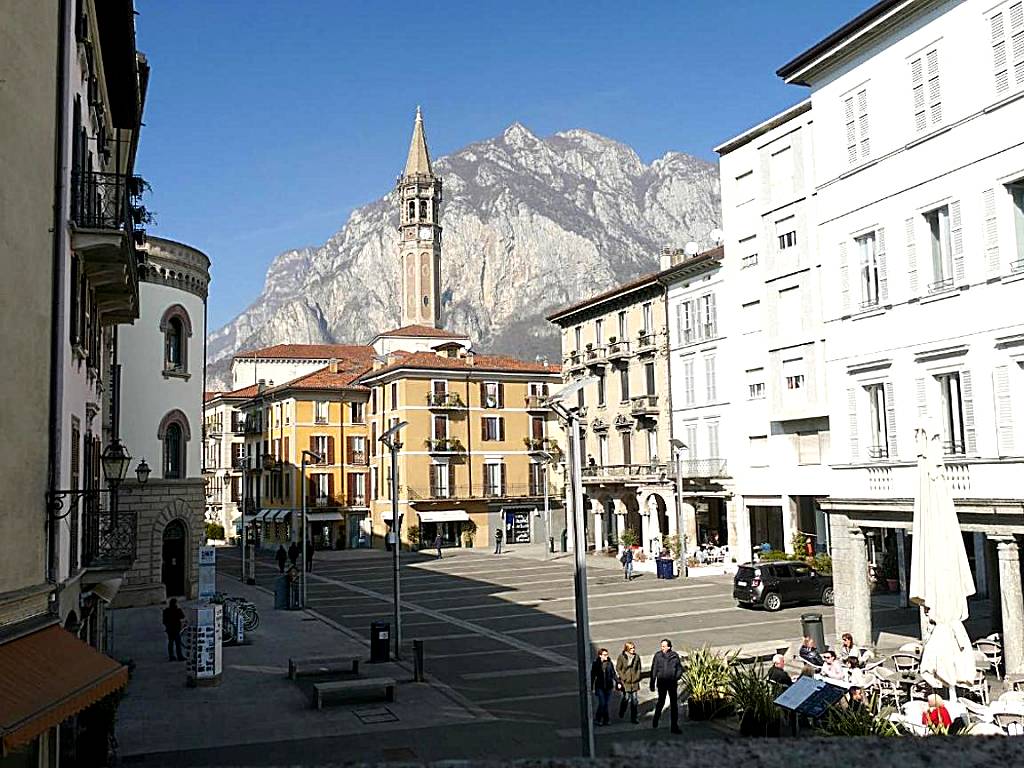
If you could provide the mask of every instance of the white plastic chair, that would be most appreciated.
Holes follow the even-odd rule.
[[[1004,730],[1007,735],[1015,736],[1024,735],[1024,713],[1004,712],[995,712],[993,716],[995,724]]]
[[[902,644],[898,650],[902,652],[912,654],[916,656],[920,656],[922,652],[922,647],[920,643],[914,642]]]
[[[1001,680],[1001,676],[1000,667],[1002,663],[1002,650],[1001,643],[988,637],[975,642],[974,648],[984,654],[995,673],[998,679]]]
[[[1006,732],[1001,728],[993,723],[989,722],[979,722],[970,726],[965,735],[980,736],[1007,736]]]
[[[917,674],[920,662],[918,657],[909,653],[902,652],[894,654],[891,658],[895,669],[902,677],[911,677]]]
[[[989,704],[989,685],[985,673],[985,668],[976,669],[974,681],[970,685],[966,687],[969,692],[978,696],[984,706]]]
[[[961,699],[960,702],[964,708],[977,723],[985,724],[989,724],[993,722],[993,713],[989,707],[978,704],[968,699]]]

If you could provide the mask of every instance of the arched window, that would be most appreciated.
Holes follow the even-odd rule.
[[[164,363],[163,367],[165,376],[188,376],[188,340],[192,335],[192,330],[190,318],[184,307],[178,303],[168,308],[161,319],[160,328],[164,336]]]
[[[416,214],[416,201],[411,199],[408,203],[408,219],[411,221],[415,221],[417,217]]]
[[[183,479],[188,476],[187,457],[187,444],[191,437],[189,424],[186,416],[181,410],[175,409],[164,416],[158,430],[158,438],[163,445],[162,471],[164,479]]]

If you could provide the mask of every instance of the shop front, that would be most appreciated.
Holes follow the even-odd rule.
[[[526,544],[532,543],[533,538],[531,520],[537,511],[534,506],[526,507],[507,507],[502,510],[504,526],[504,538],[507,545]]]
[[[420,531],[420,540],[425,547],[433,547],[438,536],[441,535],[442,547],[463,547],[463,530],[470,519],[467,512],[460,510],[433,510],[418,512]]]
[[[276,550],[282,543],[286,548],[292,540],[291,521],[292,517],[291,510],[285,509],[262,509],[251,518],[255,524],[252,529],[256,540],[255,545],[259,548],[265,550]]]

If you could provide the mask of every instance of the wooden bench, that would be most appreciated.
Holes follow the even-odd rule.
[[[352,657],[309,657],[307,658],[289,658],[288,669],[288,677],[293,680],[303,676],[350,673],[358,676],[360,659]]]
[[[329,695],[339,695],[354,693],[383,688],[388,702],[394,702],[397,698],[397,690],[396,681],[392,678],[364,678],[360,679],[335,681],[318,683],[313,685],[315,703],[318,710],[323,708],[324,698]]]

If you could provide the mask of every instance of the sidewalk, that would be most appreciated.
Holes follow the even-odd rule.
[[[135,661],[134,673],[118,712],[117,736],[122,757],[152,755],[155,764],[173,763],[165,753],[182,750],[194,750],[422,728],[491,720],[444,685],[413,683],[411,670],[397,663],[369,665],[367,643],[321,620],[311,612],[274,610],[272,596],[260,588],[243,585],[240,581],[218,574],[218,589],[245,597],[257,605],[262,621],[251,637],[251,644],[223,649],[223,678],[219,687],[186,688],[185,664],[166,660],[166,640],[161,623],[161,605],[114,611],[115,658]],[[310,706],[310,687],[287,679],[287,665],[289,656],[352,655],[365,659],[360,671],[364,677],[392,676],[400,683],[397,701],[341,702],[318,711]]]

